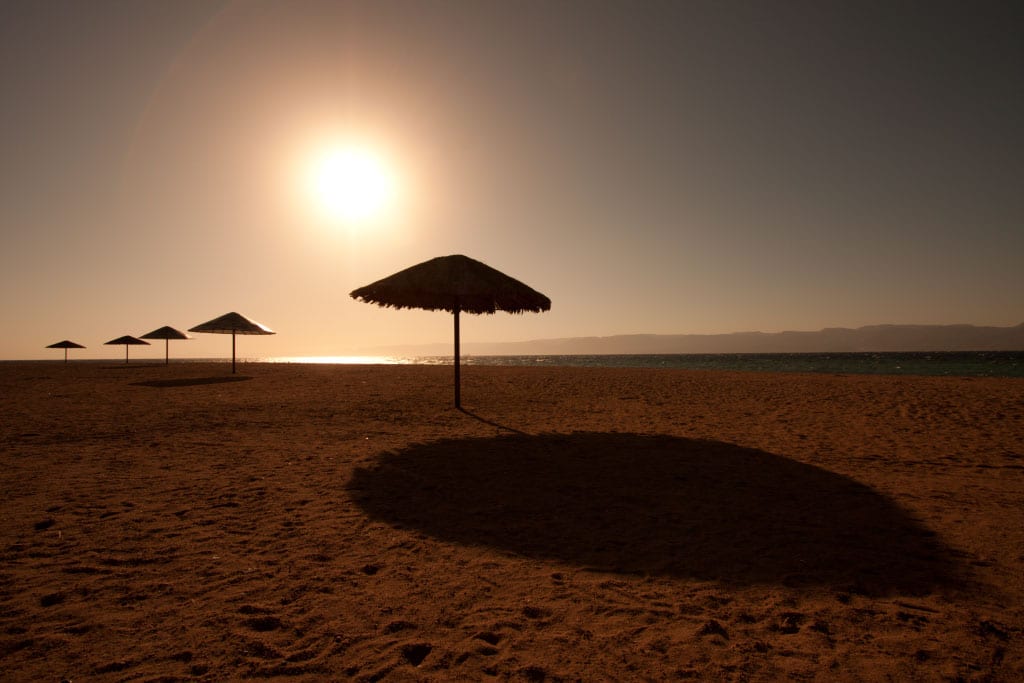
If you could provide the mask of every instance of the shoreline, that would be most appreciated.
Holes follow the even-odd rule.
[[[781,353],[538,355],[505,356],[465,355],[461,358],[461,366],[584,368],[647,368],[671,370],[699,370],[810,374],[945,377],[991,377],[1024,378],[1024,351],[924,351],[919,352],[815,352]],[[239,359],[238,364],[363,366],[418,365],[452,365],[452,356],[291,356],[270,358],[262,357]],[[127,367],[168,365],[156,359],[140,359],[124,364],[106,359],[76,359],[70,364],[97,365],[115,365]],[[223,357],[173,359],[171,365],[228,363]],[[59,360],[0,360],[0,366],[23,363],[69,364]]]
[[[446,680],[455,677],[536,680],[691,676],[769,680],[790,676],[835,680],[972,677],[1011,681],[1024,676],[1024,384],[1016,379],[637,369],[468,366],[463,371],[463,412],[452,408],[452,366],[241,364],[237,376],[209,363],[98,365],[26,361],[0,365],[4,511],[0,539],[6,589],[0,596],[0,647],[6,673],[18,678],[221,680],[235,678]]]

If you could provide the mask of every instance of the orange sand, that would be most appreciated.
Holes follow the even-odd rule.
[[[465,367],[462,413],[451,407],[451,367],[242,365],[236,382],[224,364],[118,365],[0,364],[0,483],[0,679],[15,681],[216,681],[258,678],[298,680],[715,680],[1024,680],[1024,380],[797,375],[651,370]]]

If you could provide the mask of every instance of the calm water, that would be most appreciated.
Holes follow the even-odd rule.
[[[1024,377],[1024,351],[1009,352],[846,353],[738,354],[560,355],[468,356],[462,358],[465,365],[518,366],[619,367],[845,374],[880,374],[981,377]],[[387,356],[320,356],[316,357],[282,357],[238,359],[243,362],[341,364],[451,364],[452,356],[399,357]],[[172,364],[183,362],[230,362],[223,358],[205,358],[170,359]],[[99,360],[71,359],[71,363],[88,363],[119,364],[117,359]],[[132,364],[156,364],[155,359],[133,359]]]
[[[714,354],[518,356],[469,356],[463,361],[469,365],[561,366],[582,367],[630,367],[779,372],[799,372],[841,374],[890,374],[907,375],[1024,377],[1024,352],[922,352],[918,353],[804,353],[782,354]],[[452,363],[449,356],[414,359],[418,363]]]
[[[562,355],[466,356],[462,362],[467,365],[524,366],[613,367],[631,367],[778,372],[800,372],[842,374],[888,374],[911,375],[1024,377],[1024,352],[920,352],[916,353],[814,353],[766,354]],[[451,364],[452,356],[428,356],[424,357],[336,357],[272,358],[260,359],[268,362]]]

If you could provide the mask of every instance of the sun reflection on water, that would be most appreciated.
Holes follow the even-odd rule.
[[[288,356],[284,357],[271,357],[259,358],[256,362],[271,363],[329,364],[358,365],[381,365],[410,364],[414,362],[412,359],[392,356]]]

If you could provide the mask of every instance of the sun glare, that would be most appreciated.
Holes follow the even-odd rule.
[[[314,165],[311,184],[311,191],[320,209],[330,218],[351,223],[365,221],[379,216],[390,207],[394,199],[395,183],[392,174],[381,158],[369,150],[355,147],[334,148],[323,154]]]

